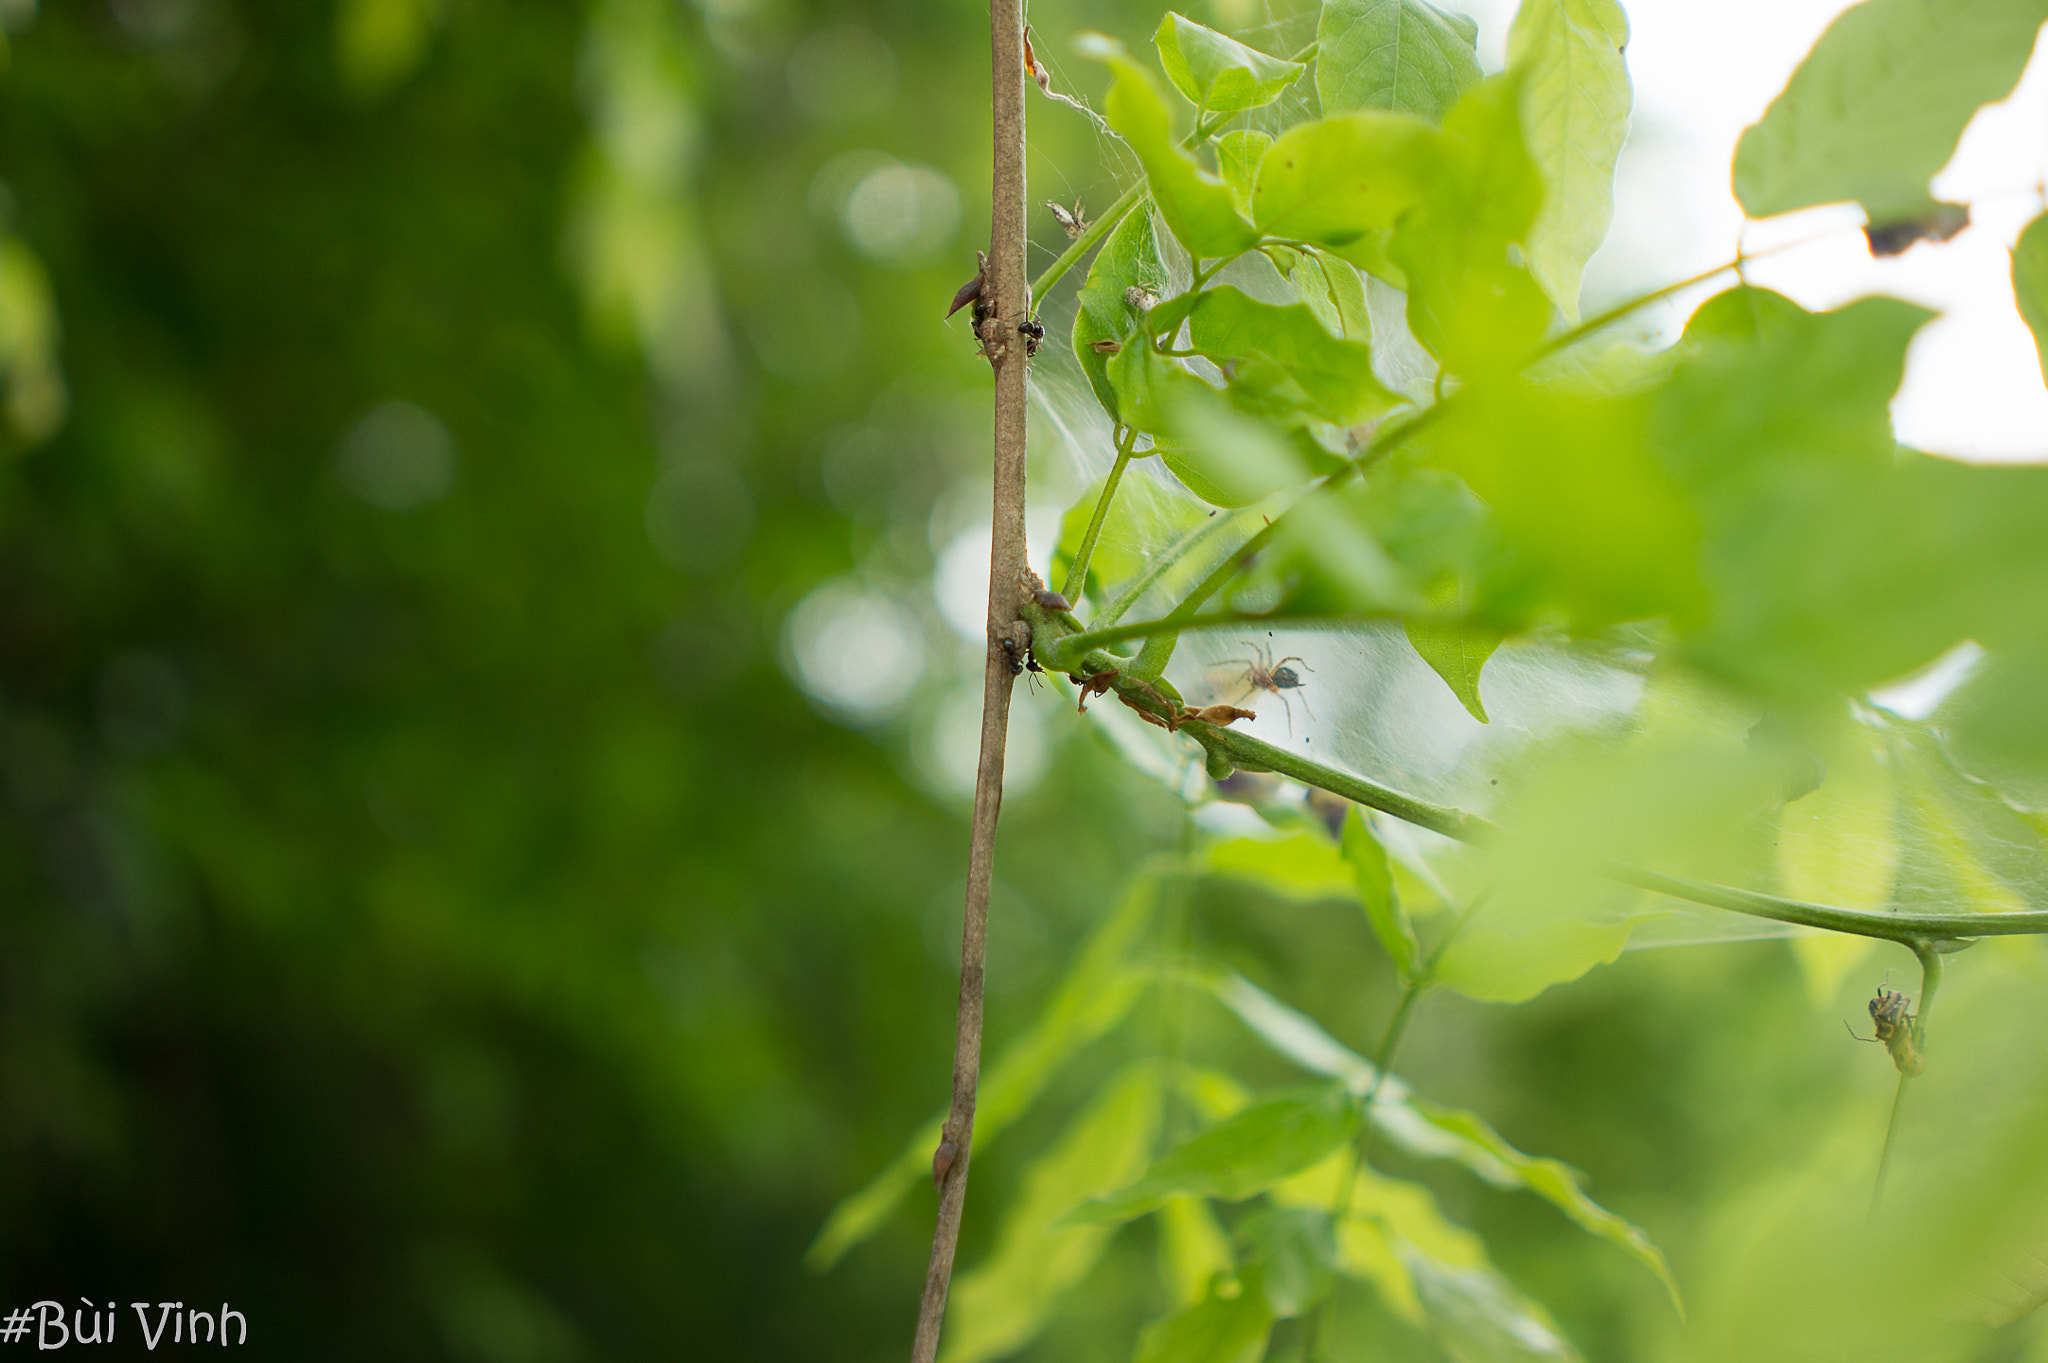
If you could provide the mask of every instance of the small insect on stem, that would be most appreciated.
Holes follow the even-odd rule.
[[[1907,1011],[1910,1002],[1902,992],[1892,991],[1881,985],[1868,1007],[1875,1035],[1870,1038],[1858,1037],[1851,1028],[1850,1035],[1857,1040],[1885,1045],[1899,1072],[1908,1077],[1917,1077],[1925,1071],[1925,1060],[1919,1046],[1918,1017]]]
[[[1223,660],[1216,665],[1243,667],[1245,688],[1233,703],[1244,700],[1255,692],[1266,691],[1281,697],[1286,712],[1289,735],[1292,736],[1291,706],[1285,692],[1305,687],[1305,682],[1290,664],[1298,663],[1309,672],[1314,672],[1300,656],[1288,656],[1274,663],[1269,646],[1249,641],[1241,641],[1254,652],[1252,658]],[[1313,719],[1314,713],[1303,696],[1304,708]]]
[[[1035,355],[1045,336],[1045,329],[1041,322],[1034,317],[1018,325],[1017,331],[1025,337],[1026,352],[1027,358]]]

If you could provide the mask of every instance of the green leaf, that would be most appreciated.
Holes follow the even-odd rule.
[[[1387,251],[1408,282],[1408,322],[1416,338],[1452,373],[1469,376],[1523,367],[1548,326],[1552,310],[1547,296],[1510,250],[1525,242],[1544,197],[1544,184],[1520,132],[1520,73],[1485,81],[1458,103],[1445,120],[1443,163],[1418,205],[1399,222]]]
[[[1522,74],[1522,132],[1548,191],[1525,242],[1529,270],[1569,322],[1577,323],[1583,267],[1605,237],[1611,219],[1614,170],[1628,131],[1632,92],[1623,54],[1630,30],[1618,0],[1523,0],[1507,39],[1509,65]]]
[[[1114,1189],[1142,1171],[1156,1135],[1160,1113],[1162,1071],[1157,1063],[1142,1062],[1112,1079],[1050,1148],[1025,1168],[1019,1191],[1004,1212],[995,1247],[986,1260],[956,1280],[951,1293],[943,1363],[974,1363],[1013,1352],[1035,1337],[1057,1300],[1091,1271],[1114,1232],[1109,1226],[1059,1226],[1058,1219],[1087,1197]]]
[[[1162,1204],[1157,1216],[1161,1273],[1176,1303],[1183,1307],[1195,1305],[1205,1297],[1217,1275],[1228,1271],[1234,1262],[1230,1240],[1205,1199],[1180,1195]]]
[[[2005,98],[2018,81],[2048,10],[2048,0],[1868,0],[1843,12],[1825,31],[1760,121],[1743,132],[1734,161],[1735,194],[1749,217],[1760,218],[1820,204],[1851,200],[1861,203],[1873,226],[1919,217],[1932,208],[1928,182],[1950,159],[1959,137],[1979,106]]]
[[[1156,387],[1153,400],[1165,413],[1166,437],[1154,446],[1168,466],[1197,496],[1217,507],[1248,507],[1277,491],[1305,483],[1315,472],[1304,464],[1299,449],[1277,434],[1270,423],[1246,414],[1190,374],[1184,380]]]
[[[1328,1297],[1334,1284],[1337,1253],[1331,1215],[1327,1204],[1319,1208],[1268,1206],[1252,1213],[1237,1224],[1237,1236],[1246,1248],[1244,1263],[1257,1271],[1258,1280],[1271,1313],[1280,1320],[1303,1315]]]
[[[1072,337],[1073,350],[1098,400],[1114,421],[1122,422],[1117,395],[1107,373],[1110,356],[1094,347],[1099,343],[1126,345],[1137,335],[1144,309],[1132,306],[1126,295],[1135,288],[1156,299],[1168,288],[1166,271],[1159,256],[1150,213],[1142,208],[1128,214],[1108,236],[1095,258],[1079,295]]]
[[[1551,1203],[1585,1231],[1622,1249],[1657,1276],[1682,1316],[1683,1302],[1664,1255],[1639,1228],[1593,1201],[1580,1186],[1576,1172],[1557,1160],[1527,1155],[1506,1142],[1490,1125],[1471,1112],[1435,1106],[1418,1100],[1413,1105],[1429,1123],[1479,1149],[1497,1161],[1505,1176],[1492,1180],[1502,1185],[1523,1187]]]
[[[1347,813],[1341,834],[1343,857],[1354,868],[1356,889],[1373,931],[1401,978],[1413,979],[1421,958],[1417,937],[1395,889],[1386,853],[1368,827],[1362,810],[1354,807]]]
[[[1897,824],[1897,791],[1882,736],[1857,723],[1840,725],[1820,755],[1825,774],[1817,788],[1782,807],[1774,845],[1780,888],[1788,897],[1861,909],[1880,909],[1890,902],[1901,855]],[[1809,994],[1818,1007],[1832,1002],[1848,972],[1868,956],[1875,940],[1840,934],[1818,934],[1793,939],[1793,948],[1806,977]]]
[[[1149,979],[1130,962],[1131,950],[1149,928],[1157,898],[1157,875],[1145,870],[1135,878],[1122,901],[1083,946],[1075,962],[1032,1027],[1009,1044],[986,1071],[980,1087],[974,1138],[976,1150],[984,1153],[1002,1131],[1033,1104],[1049,1082],[1074,1054],[1119,1024]],[[895,1160],[866,1186],[843,1201],[832,1211],[804,1259],[814,1272],[830,1268],[847,1250],[879,1230],[906,1192],[931,1178],[932,1156],[939,1143],[944,1117],[941,1113],[918,1130]]]
[[[1112,513],[1098,539],[1082,595],[1099,603],[1108,599],[1106,588],[1126,583],[1149,570],[1159,545],[1172,543],[1182,535],[1211,523],[1208,507],[1162,480],[1126,477],[1119,486]],[[1080,546],[1106,480],[1094,482],[1063,516],[1050,578],[1061,581]]]
[[[1254,130],[1236,129],[1224,133],[1217,138],[1215,144],[1219,172],[1231,191],[1233,204],[1240,214],[1249,214],[1258,169],[1273,139],[1269,134]]]
[[[1576,918],[1557,918],[1517,932],[1483,922],[1466,930],[1445,950],[1432,979],[1473,999],[1509,1003],[1524,1002],[1552,986],[1578,978],[1594,967],[1614,961],[1626,946],[1637,919],[1598,921]]]
[[[1174,235],[1196,258],[1233,257],[1256,244],[1257,235],[1236,209],[1227,183],[1201,167],[1174,138],[1168,111],[1149,72],[1129,57],[1120,44],[1099,34],[1084,34],[1078,44],[1083,54],[1110,65],[1116,77],[1105,99],[1105,114],[1112,128],[1124,137],[1143,165],[1152,197]]]
[[[1271,103],[1304,72],[1306,65],[1269,56],[1174,12],[1167,12],[1153,38],[1163,68],[1172,84],[1197,108],[1209,114],[1235,113]]]
[[[1207,1298],[1196,1305],[1146,1325],[1139,1337],[1134,1363],[1253,1363],[1262,1356],[1273,1321],[1255,1272],[1247,1272],[1239,1281],[1219,1280]]]
[[[1548,1315],[1494,1271],[1448,1265],[1421,1253],[1406,1251],[1401,1256],[1414,1281],[1417,1298],[1430,1329],[1440,1345],[1457,1363],[1506,1363],[1534,1359],[1579,1359],[1578,1351],[1560,1335]]]
[[[1247,1198],[1318,1162],[1349,1139],[1357,1127],[1357,1113],[1344,1087],[1333,1085],[1259,1103],[1194,1137],[1155,1162],[1140,1179],[1120,1191],[1085,1203],[1068,1218],[1071,1225],[1124,1221],[1156,1209],[1173,1196],[1187,1194],[1231,1200]]]
[[[1356,873],[1343,854],[1325,838],[1305,833],[1281,839],[1236,838],[1218,844],[1208,852],[1207,865],[1212,873],[1249,879],[1266,891],[1304,902],[1349,896],[1353,891]]]
[[[2044,379],[2048,382],[2048,212],[2036,217],[2023,231],[2012,251],[2012,281],[2019,312],[2033,335]]]
[[[1414,113],[1437,123],[1465,91],[1480,81],[1482,73],[1476,55],[1477,23],[1467,16],[1438,9],[1424,0],[1325,0],[1319,16],[1316,84],[1323,109],[1332,113],[1358,109],[1384,109]]]
[[[1443,154],[1441,135],[1413,115],[1375,111],[1332,116],[1293,127],[1272,143],[1261,163],[1251,205],[1252,220],[1263,234],[1342,248],[1372,233],[1385,233],[1423,197],[1436,173]]]
[[[1405,622],[1406,635],[1418,655],[1445,681],[1468,712],[1482,724],[1489,722],[1479,690],[1482,668],[1505,637],[1501,632],[1453,618],[1410,619]]]
[[[1306,395],[1316,416],[1338,425],[1351,425],[1384,415],[1402,400],[1379,383],[1373,371],[1369,345],[1332,336],[1306,304],[1278,306],[1253,300],[1235,287],[1225,285],[1202,292],[1189,317],[1189,340],[1192,348],[1221,365],[1250,358],[1271,359]]]

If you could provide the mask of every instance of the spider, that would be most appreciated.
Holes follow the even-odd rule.
[[[1857,1040],[1884,1044],[1900,1072],[1910,1078],[1924,1072],[1925,1060],[1919,1049],[1917,1017],[1907,1012],[1909,1001],[1903,993],[1881,986],[1868,1006],[1875,1036],[1868,1038],[1858,1037],[1851,1028],[1850,1035]]]
[[[1245,669],[1244,678],[1245,688],[1236,699],[1240,701],[1250,696],[1256,691],[1267,691],[1281,697],[1287,717],[1288,732],[1292,734],[1291,706],[1284,692],[1305,687],[1305,682],[1290,664],[1299,662],[1306,671],[1314,672],[1301,657],[1288,656],[1274,663],[1269,646],[1249,641],[1241,641],[1254,653],[1251,659],[1222,659],[1217,666],[1237,666]],[[1304,697],[1304,707],[1311,718],[1315,717]]]

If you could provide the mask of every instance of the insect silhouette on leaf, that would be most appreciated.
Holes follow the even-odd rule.
[[[1285,692],[1304,688],[1305,683],[1299,674],[1290,664],[1299,663],[1305,671],[1314,672],[1300,656],[1290,656],[1274,661],[1269,646],[1249,641],[1243,641],[1253,654],[1251,658],[1222,660],[1217,666],[1234,666],[1243,668],[1244,689],[1235,700],[1241,701],[1258,691],[1271,692],[1281,698],[1287,717],[1288,733],[1292,735],[1291,706]],[[1304,708],[1313,719],[1315,715],[1303,697]]]
[[[1919,1048],[1919,1029],[1917,1016],[1907,1012],[1910,1002],[1904,994],[1881,985],[1868,1007],[1875,1035],[1870,1038],[1859,1037],[1850,1029],[1853,1039],[1885,1045],[1899,1072],[1908,1077],[1916,1077],[1925,1071],[1925,1059]]]

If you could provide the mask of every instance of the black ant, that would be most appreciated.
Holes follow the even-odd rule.
[[[1034,317],[1018,325],[1017,331],[1025,337],[1026,351],[1027,358],[1035,356],[1045,337],[1045,329],[1042,323]]]
[[[1014,639],[1004,636],[999,641],[1012,678],[1027,673],[1033,674],[1031,680],[1035,685],[1038,679],[1036,674],[1043,674],[1043,668],[1037,661],[1029,644],[1020,647]]]
[[[1257,691],[1268,691],[1280,697],[1286,712],[1289,736],[1292,732],[1291,707],[1284,692],[1305,687],[1305,682],[1290,664],[1298,663],[1309,672],[1314,672],[1301,657],[1291,655],[1274,662],[1269,647],[1250,641],[1241,641],[1255,653],[1252,659],[1223,659],[1217,666],[1242,666],[1245,670],[1245,689],[1236,699],[1240,701]],[[1304,709],[1315,719],[1313,712],[1304,697]]]

